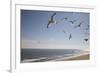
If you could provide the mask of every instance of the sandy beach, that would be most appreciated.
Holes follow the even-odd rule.
[[[75,56],[64,58],[64,61],[75,60],[89,60],[90,58],[89,53],[85,54],[83,54]]]

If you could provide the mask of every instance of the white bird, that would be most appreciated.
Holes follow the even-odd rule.
[[[57,13],[53,13],[53,14],[50,19],[47,25],[47,29],[48,28],[53,24],[57,24],[56,20],[54,20],[54,18],[56,14]]]

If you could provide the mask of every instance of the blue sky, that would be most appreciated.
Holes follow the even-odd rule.
[[[59,22],[58,24],[55,24],[51,26],[51,27],[47,29],[46,26],[47,28],[48,21],[53,13],[55,13],[54,11],[44,11],[28,10],[21,10],[21,48],[44,48],[49,49],[47,48],[56,49],[54,48],[61,49],[85,49],[89,48],[89,41],[87,42],[84,41],[85,38],[89,38],[89,35],[83,34],[85,33],[89,33],[89,31],[88,30],[84,30],[84,28],[86,28],[89,23],[89,13],[75,12],[60,12],[58,11],[56,12],[55,20]],[[73,28],[81,22],[83,22],[81,27],[77,28]],[[69,21],[71,20],[75,20],[77,21],[73,24],[72,25]],[[69,19],[65,20],[61,21],[61,20],[63,17],[67,17]],[[68,37],[69,39],[69,34],[72,34],[72,37],[69,41]],[[67,32],[65,33],[63,33],[63,30]]]

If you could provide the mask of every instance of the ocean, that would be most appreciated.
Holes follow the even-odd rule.
[[[32,62],[30,63],[35,62],[40,62],[51,61],[55,60],[53,61],[59,61],[60,58],[72,56],[76,54],[78,54],[82,52],[82,50],[74,49],[29,49],[23,48],[25,49],[21,49],[21,63],[28,63]]]

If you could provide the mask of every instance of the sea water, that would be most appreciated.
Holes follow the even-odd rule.
[[[56,60],[64,57],[68,57],[82,52],[81,50],[75,49],[31,49],[25,48],[23,49],[22,47],[21,52],[21,61],[22,63],[35,62],[42,62]]]

